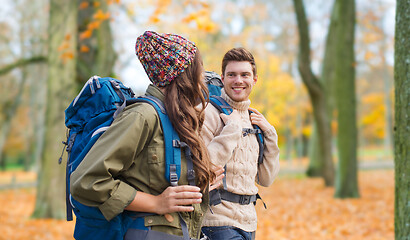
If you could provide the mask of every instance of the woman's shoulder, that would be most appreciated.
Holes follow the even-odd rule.
[[[155,109],[151,104],[143,102],[136,102],[126,107],[123,111],[118,117],[120,118],[127,117],[133,117],[144,118],[146,121],[151,122],[156,121],[157,117],[157,113]]]

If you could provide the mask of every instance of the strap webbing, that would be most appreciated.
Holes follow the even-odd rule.
[[[188,227],[185,221],[182,217],[179,211],[178,214],[179,218],[182,231],[183,235],[183,240],[190,240],[189,231],[188,232]]]
[[[232,193],[228,191],[221,189],[219,189],[219,190],[221,197],[222,200],[230,201],[231,202],[238,203],[241,205],[246,205],[257,201],[257,195],[243,195]]]
[[[184,142],[182,142],[178,140],[173,140],[173,146],[179,148],[183,148],[184,150],[187,166],[187,176],[188,184],[192,186],[195,186],[195,172],[193,167],[193,163],[191,151],[188,145]]]

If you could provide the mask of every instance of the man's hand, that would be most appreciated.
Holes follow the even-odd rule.
[[[250,116],[251,123],[257,125],[261,128],[262,131],[266,131],[270,128],[272,127],[272,126],[260,112],[253,108],[248,108],[253,112]]]
[[[229,115],[227,115],[223,113],[220,114],[220,116],[223,121],[225,125],[227,125],[229,121],[238,122],[242,121],[241,120],[241,117],[238,111],[237,110],[233,110],[231,114]]]
[[[219,165],[214,167],[213,167],[212,171],[214,171],[214,172],[217,177],[211,182],[209,187],[209,191],[211,191],[218,188],[222,185],[222,179],[223,179],[225,175],[223,174],[224,172],[224,167]]]

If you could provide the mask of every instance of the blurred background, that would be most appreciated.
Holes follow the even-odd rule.
[[[365,192],[358,173],[370,170],[381,173],[369,175],[370,182],[382,175],[387,177],[385,189],[380,194],[393,193],[393,137],[394,91],[393,87],[395,0],[383,0],[329,1],[325,0],[295,1],[269,0],[93,0],[66,1],[62,0],[2,0],[0,11],[0,181],[0,196],[5,195],[21,199],[21,194],[30,199],[31,211],[19,217],[64,219],[65,215],[64,189],[65,163],[66,156],[61,142],[65,140],[64,111],[88,79],[94,75],[115,77],[121,80],[138,94],[143,94],[149,81],[135,54],[135,39],[146,30],[179,34],[195,42],[200,50],[206,70],[221,73],[221,58],[229,48],[242,46],[250,50],[256,58],[258,81],[251,96],[252,106],[262,112],[278,132],[281,151],[281,178],[285,181],[319,181],[320,188],[325,191],[330,187],[336,188],[328,195],[329,199],[363,198]],[[383,203],[390,213],[385,237],[367,239],[391,239],[393,230],[393,199],[389,198]],[[5,209],[0,204],[0,219],[10,215],[10,208]],[[338,239],[316,233],[311,239]],[[263,222],[259,227],[270,228],[269,223]],[[72,225],[68,225],[67,233],[72,234]],[[283,239],[294,239],[289,235],[283,235]],[[57,164],[61,154],[64,163]],[[4,203],[11,200],[4,196]],[[14,224],[2,225],[12,228]],[[54,239],[62,237],[54,234]]]

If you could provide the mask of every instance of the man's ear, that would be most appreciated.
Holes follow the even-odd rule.
[[[258,79],[258,76],[256,75],[253,80],[254,85],[255,85]]]
[[[221,80],[224,85],[224,76],[225,75],[221,74]]]

